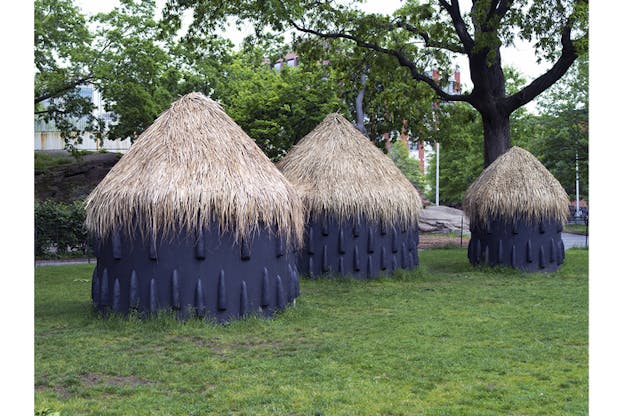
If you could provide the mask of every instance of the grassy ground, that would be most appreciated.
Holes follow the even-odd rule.
[[[572,233],[577,234],[581,234],[585,235],[588,231],[588,227],[584,224],[566,224],[564,227],[564,232]]]
[[[588,413],[588,250],[569,250],[562,270],[553,274],[523,274],[504,269],[492,270],[473,269],[468,263],[464,249],[422,251],[420,270],[370,282],[325,279],[301,282],[301,296],[295,305],[271,320],[253,318],[219,327],[194,320],[183,324],[166,317],[143,322],[132,319],[100,319],[91,312],[89,299],[92,265],[37,267],[35,279],[35,410],[71,415],[207,415],[584,415]]]

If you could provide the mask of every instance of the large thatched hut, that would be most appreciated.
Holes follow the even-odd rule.
[[[371,278],[383,272],[391,272],[398,268],[414,268],[418,263],[418,216],[422,208],[422,202],[416,189],[385,154],[364,136],[347,120],[339,114],[334,113],[327,116],[318,126],[291,149],[277,165],[295,188],[303,201],[307,221],[303,248],[300,254],[299,268],[301,272],[312,277],[322,274],[332,273],[360,278]]]
[[[97,262],[92,285],[92,298],[97,310],[125,313],[136,309],[142,314],[172,309],[183,319],[195,315],[223,321],[258,312],[267,315],[283,308],[299,294],[295,247],[303,239],[303,209],[301,200],[286,179],[248,136],[223,110],[218,104],[199,93],[191,93],[173,103],[139,138],[88,197],[86,225],[94,239]]]
[[[468,250],[468,258],[473,265],[481,264],[492,265],[508,265],[527,272],[544,271],[554,271],[562,264],[565,253],[561,235],[562,228],[568,213],[568,195],[553,175],[529,152],[518,147],[513,147],[487,167],[476,181],[469,187],[464,200],[464,208],[470,219],[471,237]]]

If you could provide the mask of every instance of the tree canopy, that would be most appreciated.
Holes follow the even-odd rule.
[[[484,162],[486,166],[511,146],[510,129],[510,114],[542,93],[562,77],[580,53],[587,50],[588,19],[588,2],[584,0],[547,0],[543,1],[511,0],[474,0],[469,10],[462,10],[458,0],[442,0],[426,2],[407,2],[391,16],[378,14],[367,14],[347,3],[330,0],[234,0],[229,2],[168,0],[164,13],[171,31],[181,27],[181,14],[190,8],[195,12],[190,36],[200,27],[203,33],[229,17],[255,22],[258,34],[268,27],[277,33],[292,28],[298,29],[301,40],[311,35],[331,42],[335,40],[349,41],[361,48],[394,58],[398,64],[406,68],[413,80],[427,84],[442,100],[467,102],[480,113],[483,124]],[[517,39],[527,40],[535,44],[536,56],[552,64],[548,70],[513,94],[506,94],[500,47],[512,45]],[[473,90],[469,92],[457,94],[446,92],[443,84],[450,74],[449,67],[453,57],[459,54],[468,57]],[[426,70],[437,67],[443,75],[439,83]]]

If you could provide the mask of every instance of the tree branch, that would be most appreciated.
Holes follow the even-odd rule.
[[[401,66],[408,68],[413,79],[424,82],[431,87],[440,98],[447,101],[458,101],[471,102],[473,96],[464,94],[460,95],[450,94],[446,93],[438,84],[435,80],[421,73],[411,61],[398,51],[392,49],[388,49],[375,44],[364,41],[352,35],[343,33],[325,33],[310,29],[305,28],[298,25],[291,19],[289,21],[291,25],[301,32],[312,34],[327,39],[335,39],[339,38],[351,40],[359,46],[389,55],[394,56],[398,61]]]
[[[60,95],[65,92],[70,90],[83,83],[93,78],[92,74],[87,75],[87,76],[77,79],[66,84],[62,87],[54,91],[43,94],[34,98],[34,105],[50,98],[54,98]]]
[[[448,12],[451,18],[456,32],[458,36],[464,47],[464,53],[469,54],[472,49],[474,45],[474,41],[468,32],[466,24],[461,15],[458,2],[457,0],[451,0],[450,4],[445,0],[439,0],[440,5]]]
[[[504,99],[503,104],[507,109],[509,114],[529,102],[547,89],[563,76],[573,63],[577,57],[576,51],[571,39],[571,28],[569,24],[564,27],[561,38],[562,48],[562,54],[552,67],[549,70],[518,92]]]
[[[429,34],[425,31],[420,30],[416,27],[406,22],[401,20],[397,20],[393,25],[395,27],[404,29],[421,37],[425,43],[425,47],[441,48],[452,52],[463,54],[467,53],[465,49],[461,45],[436,41],[431,39]]]

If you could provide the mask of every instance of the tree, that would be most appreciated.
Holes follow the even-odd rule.
[[[421,174],[419,161],[410,157],[409,154],[409,149],[406,142],[402,141],[396,141],[391,146],[389,153],[389,155],[392,160],[399,169],[412,184],[421,192],[424,190],[425,182],[423,175]]]
[[[153,0],[143,1],[123,0],[110,12],[98,14],[87,19],[70,0],[36,0],[35,5],[35,93],[36,115],[47,121],[54,121],[68,147],[79,141],[82,133],[90,133],[98,138],[121,139],[138,137],[170,103],[180,95],[195,90],[211,94],[222,75],[221,65],[228,62],[227,57],[231,43],[217,37],[197,38],[192,41],[178,41],[176,37],[159,38],[159,23],[155,18],[156,6]],[[81,96],[79,86],[90,83],[101,93],[109,119],[95,119],[90,96]],[[77,127],[80,119],[82,128]]]
[[[439,194],[440,204],[451,206],[461,206],[465,192],[473,181],[477,179],[481,172],[483,157],[483,149],[481,143],[482,122],[477,112],[465,103],[443,104],[438,113],[439,127],[435,134],[435,138],[440,144]],[[429,159],[429,168],[426,175],[426,181],[430,190],[428,194],[428,199],[435,200],[435,182],[436,162],[435,153]]]
[[[225,69],[228,75],[227,82],[221,85],[215,95],[223,105],[226,111],[255,141],[268,157],[278,161],[292,145],[296,143],[314,128],[329,113],[344,110],[344,104],[338,97],[332,81],[326,77],[326,70],[317,64],[293,68],[285,67],[279,70],[271,69],[268,63],[264,63],[259,58],[263,55],[256,48],[239,53]]]
[[[414,80],[427,84],[442,100],[468,103],[480,113],[483,126],[484,165],[488,165],[511,146],[510,115],[542,93],[562,77],[578,56],[587,49],[587,26],[588,0],[550,0],[530,2],[523,0],[473,0],[469,13],[463,13],[457,0],[443,0],[422,3],[408,2],[391,16],[364,13],[337,1],[300,0],[236,0],[228,2],[169,0],[164,12],[172,28],[179,28],[181,12],[193,7],[195,19],[192,26],[205,28],[232,15],[255,22],[258,33],[267,25],[279,32],[292,26],[302,33],[316,36],[329,41],[340,39],[348,40],[363,48],[394,57],[399,64],[407,69]],[[517,37],[534,42],[537,56],[553,63],[550,69],[514,94],[506,94],[503,68],[500,51],[502,46],[512,45]],[[426,72],[427,68],[438,67],[445,75],[452,57],[459,54],[468,57],[473,90],[463,94],[450,94]]]

